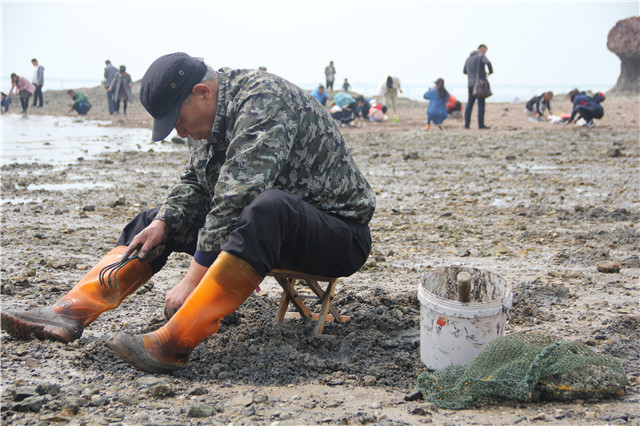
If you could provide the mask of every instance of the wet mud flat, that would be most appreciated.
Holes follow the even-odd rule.
[[[593,129],[517,126],[507,119],[490,134],[451,128],[444,132],[417,131],[424,111],[404,112],[400,124],[344,130],[350,149],[377,194],[378,207],[371,225],[375,250],[361,271],[339,281],[334,302],[341,313],[352,317],[344,324],[327,323],[323,337],[312,338],[313,323],[300,319],[273,324],[281,291],[270,277],[238,311],[224,320],[221,331],[196,348],[188,368],[168,376],[143,374],[123,363],[103,344],[112,332],[143,333],[161,326],[164,295],[185,273],[190,257],[176,253],[162,271],[115,310],[104,314],[73,344],[17,341],[1,333],[2,393],[0,404],[2,424],[212,424],[317,424],[521,423],[544,421],[567,424],[638,423],[640,397],[640,345],[638,289],[640,274],[640,199],[638,193],[638,129],[610,125]],[[623,398],[604,401],[579,400],[572,403],[507,403],[466,410],[444,410],[420,401],[406,402],[403,397],[413,392],[417,375],[424,370],[420,360],[418,284],[425,273],[440,265],[458,265],[490,270],[510,281],[515,296],[506,332],[548,333],[587,343],[595,352],[613,356],[624,368],[631,382]],[[30,164],[3,165],[2,176],[2,206],[2,309],[50,304],[66,293],[114,243],[123,225],[140,210],[160,203],[186,163],[186,147],[172,152],[113,152],[93,160],[81,160],[58,166]],[[608,273],[598,271],[601,262],[618,262],[620,271]],[[75,182],[87,185],[69,189],[63,186]]]

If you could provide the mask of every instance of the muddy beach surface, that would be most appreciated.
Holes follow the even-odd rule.
[[[164,293],[181,279],[191,258],[175,253],[165,268],[117,309],[104,314],[73,344],[17,341],[1,332],[2,383],[1,411],[3,424],[318,424],[412,424],[621,423],[638,424],[640,412],[640,325],[639,302],[640,252],[639,135],[638,98],[609,98],[605,102],[606,115],[594,129],[528,122],[522,113],[523,105],[487,104],[488,131],[464,130],[461,121],[447,120],[444,130],[423,131],[426,104],[407,101],[400,102],[400,122],[342,129],[349,148],[377,194],[377,209],[371,225],[375,249],[361,271],[339,281],[334,303],[343,315],[351,316],[345,324],[327,323],[324,337],[312,338],[313,322],[293,319],[273,325],[281,291],[272,277],[237,312],[224,319],[220,332],[198,346],[187,369],[168,376],[142,373],[121,362],[104,344],[112,332],[142,333],[162,326]],[[414,392],[417,375],[426,369],[420,360],[420,304],[416,293],[422,275],[441,265],[459,265],[492,271],[512,283],[514,302],[506,333],[525,332],[547,333],[588,344],[596,353],[612,355],[624,368],[630,380],[625,397],[603,401],[506,403],[456,411],[437,408],[423,401],[406,402],[403,397]],[[5,163],[2,167],[2,309],[48,305],[60,298],[112,247],[123,225],[140,210],[160,204],[187,161],[186,145],[168,141],[162,150],[146,147],[132,151],[113,151],[59,165]],[[128,117],[105,116],[98,89],[87,89],[94,107],[88,118],[107,120],[114,126],[149,127],[150,121],[138,104],[131,105]],[[68,102],[47,91],[42,114],[63,115]],[[569,112],[569,103],[559,98],[554,104],[558,112]],[[601,272],[605,262],[617,262],[619,272]]]

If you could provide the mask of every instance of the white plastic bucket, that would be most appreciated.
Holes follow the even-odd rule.
[[[512,305],[512,289],[510,283],[498,275],[490,272],[468,267],[451,266],[435,268],[423,275],[418,291],[418,297],[421,303],[420,334],[420,353],[422,361],[428,369],[434,370],[453,365],[467,364],[490,342],[503,334],[507,317],[507,310]],[[464,270],[471,275],[471,300],[467,303],[458,302],[457,275]]]

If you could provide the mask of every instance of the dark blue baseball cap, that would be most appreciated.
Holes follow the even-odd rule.
[[[183,52],[178,52],[162,56],[155,60],[148,69],[142,80],[140,94],[141,103],[154,119],[152,135],[152,141],[162,141],[171,132],[175,125],[183,103],[191,93],[194,86],[201,82],[207,68],[202,59],[193,57]]]

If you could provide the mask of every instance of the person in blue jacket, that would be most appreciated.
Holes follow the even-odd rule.
[[[605,99],[605,96],[599,92],[592,96],[590,96],[586,93],[575,89],[569,92],[568,96],[573,104],[573,109],[570,117],[566,122],[566,124],[573,123],[582,117],[586,122],[585,126],[590,128],[595,126],[593,119],[601,119],[604,115],[604,110],[600,103]]]
[[[447,112],[446,103],[449,97],[449,94],[445,88],[443,78],[439,78],[433,83],[436,85],[424,94],[424,99],[429,100],[429,104],[427,112],[427,123],[425,126],[425,130],[429,130],[432,120],[441,129],[443,129],[441,125],[448,116]]]
[[[321,105],[326,106],[326,102],[329,96],[328,95],[325,91],[325,89],[323,85],[319,85],[318,87],[311,92],[311,95],[320,102]]]

